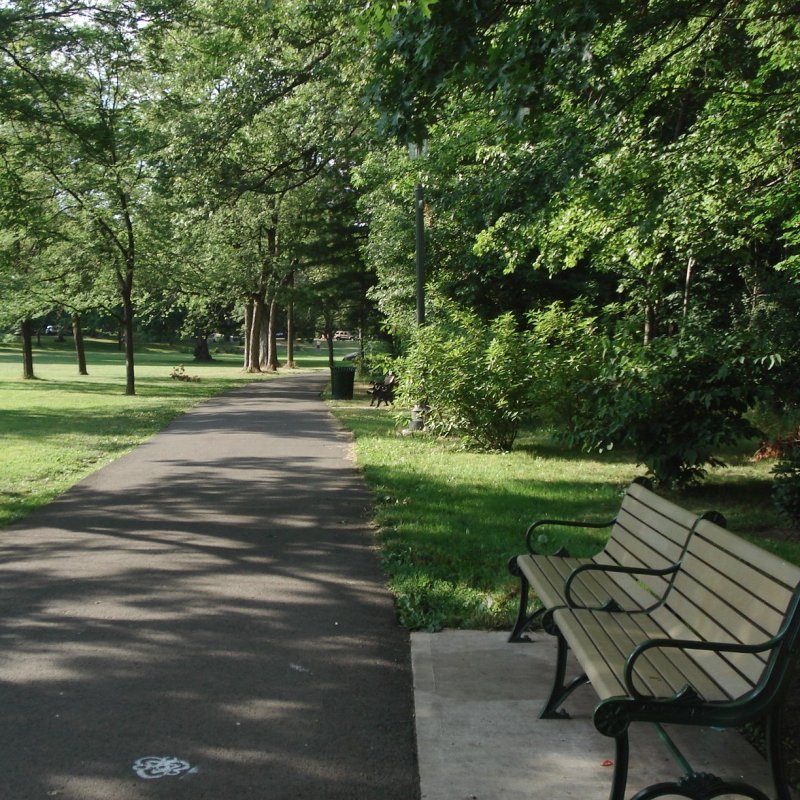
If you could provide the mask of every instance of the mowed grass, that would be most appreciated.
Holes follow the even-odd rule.
[[[19,345],[0,345],[0,528],[4,528],[50,500],[89,473],[134,448],[198,402],[253,380],[269,380],[271,376],[242,373],[240,354],[215,353],[213,363],[194,362],[190,351],[179,347],[159,346],[141,347],[136,355],[136,396],[124,396],[125,374],[124,358],[112,341],[89,340],[87,347],[88,376],[79,376],[71,338],[61,343],[44,337],[34,353],[35,380],[23,380]],[[302,368],[317,368],[326,366],[325,353],[308,344],[295,354]],[[186,374],[199,380],[181,382],[170,377],[173,369],[184,364]]]
[[[645,470],[621,450],[595,457],[566,449],[546,432],[527,431],[511,453],[464,452],[456,443],[421,435],[401,436],[410,413],[401,410],[369,408],[365,385],[358,385],[354,401],[332,401],[333,411],[357,437],[357,459],[375,496],[375,517],[380,551],[402,622],[410,628],[435,630],[444,627],[509,628],[515,612],[519,583],[507,572],[507,561],[524,549],[524,528],[538,517],[596,520],[611,519],[617,510],[625,486]],[[124,359],[112,342],[91,341],[88,356],[89,376],[78,376],[71,340],[61,344],[45,339],[35,353],[36,381],[22,381],[19,346],[0,346],[0,529],[52,499],[82,477],[141,443],[197,402],[248,382],[273,378],[241,373],[241,355],[216,353],[214,363],[194,363],[188,349],[151,346],[137,352],[137,396],[124,396]],[[696,512],[715,509],[725,514],[730,528],[800,564],[800,537],[776,513],[770,501],[770,462],[753,463],[749,458],[756,446],[752,443],[724,455],[730,467],[714,471],[704,485],[669,497]],[[588,555],[603,546],[606,531],[563,531],[540,544],[546,550],[565,543],[575,555]],[[300,368],[326,368],[326,351],[308,344],[296,352]],[[172,370],[181,365],[199,381],[184,382],[171,379]],[[338,358],[355,348],[349,344],[337,347]]]
[[[361,386],[354,401],[333,403],[336,415],[356,436],[357,460],[376,497],[376,520],[380,550],[403,624],[412,628],[434,630],[444,627],[510,628],[515,613],[520,583],[507,572],[508,559],[524,551],[524,532],[531,521],[541,517],[600,521],[612,519],[619,506],[623,490],[633,478],[646,472],[629,453],[615,452],[596,457],[567,449],[546,432],[527,431],[511,453],[466,452],[453,443],[421,435],[405,436],[400,433],[409,414],[369,407]],[[740,452],[725,453],[730,467],[714,471],[702,487],[667,495],[674,501],[698,513],[714,508],[726,515],[729,528],[800,564],[798,537],[775,512],[770,501],[770,462],[751,462],[752,447],[745,443]],[[609,531],[560,529],[558,537],[552,529],[549,540],[540,542],[541,549],[551,552],[564,543],[575,556],[590,555],[601,548]]]

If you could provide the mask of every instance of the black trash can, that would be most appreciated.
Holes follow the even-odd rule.
[[[352,366],[335,366],[331,368],[331,391],[333,399],[344,400],[349,400],[353,399],[354,387],[354,381],[356,368]]]

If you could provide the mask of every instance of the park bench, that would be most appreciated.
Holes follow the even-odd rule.
[[[381,381],[373,382],[370,389],[366,392],[371,395],[370,406],[379,407],[382,401],[385,405],[393,404],[394,402],[397,379],[393,372],[389,372]]]
[[[521,581],[519,611],[509,641],[525,641],[524,632],[537,623],[548,609],[563,605],[613,609],[637,609],[651,606],[668,589],[671,573],[663,574],[658,570],[669,570],[683,555],[688,539],[699,517],[668,501],[652,491],[646,478],[637,478],[626,490],[617,516],[612,521],[593,523],[548,519],[536,520],[525,532],[528,553],[511,558],[508,569]],[[534,538],[544,526],[598,529],[611,528],[609,538],[601,552],[590,558],[573,558],[564,547],[551,556],[536,552]],[[598,571],[590,568],[598,564],[619,567],[648,569],[648,573],[632,575],[623,571]],[[540,605],[532,614],[528,612],[531,587]],[[707,515],[722,523],[722,516],[709,511]]]
[[[629,757],[628,733],[631,722],[653,722],[661,738],[685,772],[678,781],[652,784],[635,795],[635,800],[649,800],[667,795],[705,800],[731,794],[762,800],[770,800],[763,791],[738,779],[724,780],[712,774],[695,772],[664,730],[666,724],[736,729],[759,720],[765,724],[768,759],[777,800],[791,800],[780,742],[781,711],[791,676],[800,634],[800,569],[731,533],[707,519],[697,521],[680,562],[673,567],[670,585],[663,600],[647,610],[617,611],[564,607],[548,609],[542,621],[546,630],[557,636],[559,653],[552,690],[541,716],[547,718],[567,716],[560,708],[569,695],[581,684],[590,683],[599,700],[592,714],[598,732],[615,739],[616,752],[610,799],[624,799]],[[566,652],[571,650],[583,672],[566,685]],[[626,569],[598,563],[587,568],[590,572],[607,573]],[[637,573],[646,579],[646,569]]]

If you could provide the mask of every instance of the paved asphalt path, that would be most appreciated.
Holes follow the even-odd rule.
[[[84,480],[46,508],[6,531],[0,539],[0,799],[135,800],[142,798],[410,800],[419,796],[408,636],[397,624],[368,528],[369,494],[349,458],[350,438],[337,427],[319,396],[326,377],[312,372],[254,384],[199,405],[135,451]]]

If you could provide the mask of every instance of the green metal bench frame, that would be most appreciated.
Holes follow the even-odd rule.
[[[768,760],[777,800],[791,800],[780,740],[782,701],[789,686],[800,645],[800,569],[705,520],[698,523],[683,560],[673,568],[674,576],[670,591],[655,609],[627,612],[561,608],[548,609],[542,621],[546,630],[558,638],[558,655],[552,691],[540,717],[547,719],[567,716],[559,707],[576,688],[591,681],[600,699],[592,715],[598,732],[615,739],[616,756],[610,800],[624,800],[629,757],[628,729],[631,722],[651,722],[685,774],[678,781],[654,784],[638,792],[632,800],[650,800],[670,794],[700,800],[735,794],[757,800],[770,800],[761,790],[740,780],[724,780],[714,775],[695,771],[664,730],[665,723],[735,729],[764,718]],[[665,635],[644,639],[627,651],[614,630],[645,630],[675,619],[693,635],[680,638]],[[576,655],[584,672],[569,683],[565,682],[567,652],[571,648],[568,639],[580,648]],[[729,630],[728,640],[704,640],[699,630]],[[707,698],[692,682],[718,689],[706,690]],[[739,564],[739,574],[731,576],[728,570],[732,564]],[[668,684],[673,688],[661,694],[655,686]],[[615,569],[596,565],[591,569]]]
[[[527,554],[513,557],[508,564],[509,571],[520,580],[520,597],[517,617],[509,638],[511,642],[530,641],[524,634],[539,623],[547,609],[563,605],[574,607],[593,607],[615,610],[647,608],[658,602],[668,588],[673,567],[681,558],[693,529],[700,517],[684,510],[652,492],[650,482],[644,478],[636,478],[626,490],[617,516],[610,521],[592,522],[550,519],[537,520],[528,527],[525,534]],[[590,558],[572,558],[564,547],[551,555],[539,553],[534,546],[534,535],[545,526],[588,529],[611,529],[608,542],[601,552]],[[531,587],[537,596],[539,607],[529,613]],[[631,574],[642,575],[641,569],[649,569],[650,580],[632,580]],[[715,511],[702,515],[724,525],[724,518]],[[592,590],[580,584],[584,576],[591,576]],[[621,568],[597,571],[597,566]]]

